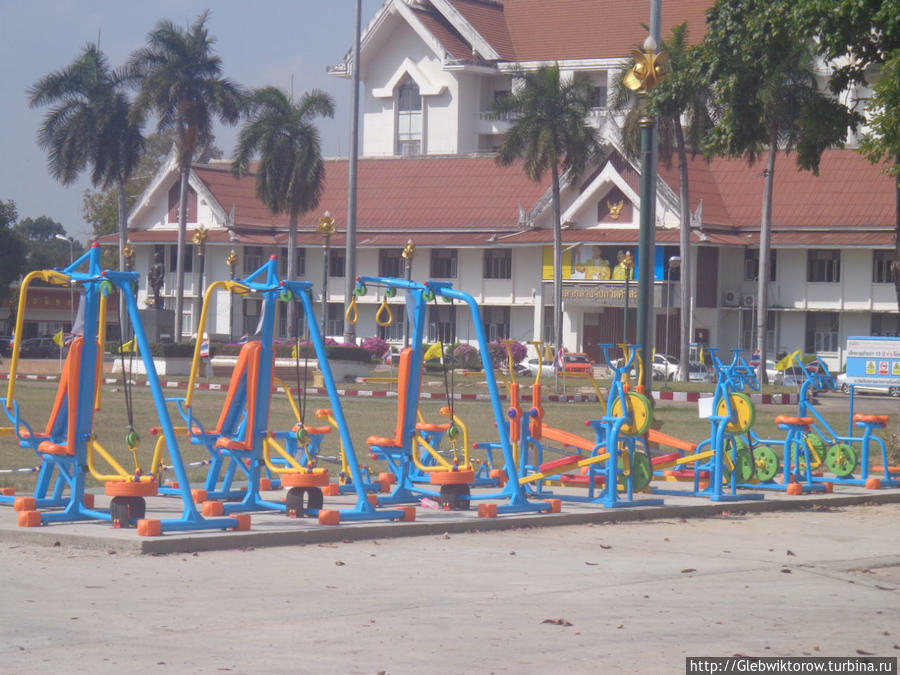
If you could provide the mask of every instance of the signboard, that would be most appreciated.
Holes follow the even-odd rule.
[[[568,304],[582,306],[607,307],[625,307],[626,286],[624,283],[608,282],[595,284],[563,284],[562,293],[562,300]],[[633,309],[637,307],[638,299],[638,284],[636,281],[628,283],[628,306]],[[660,307],[662,298],[662,287],[654,286],[652,290],[653,294],[653,306]],[[552,298],[552,290],[548,296]]]
[[[900,338],[896,337],[872,336],[854,336],[847,338],[846,380],[848,384],[857,385],[882,386],[900,386]]]

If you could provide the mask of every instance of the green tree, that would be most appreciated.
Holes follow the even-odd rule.
[[[562,343],[562,247],[560,197],[560,172],[569,173],[573,178],[581,173],[589,160],[600,152],[593,128],[585,125],[585,119],[592,105],[592,88],[588,82],[577,79],[561,81],[559,68],[556,64],[516,75],[522,84],[510,94],[499,99],[494,108],[495,115],[511,114],[515,117],[510,127],[503,137],[496,159],[499,165],[508,166],[521,158],[524,171],[530,180],[539,182],[546,171],[550,171],[552,182],[553,237],[554,341],[558,350]]]
[[[12,229],[25,244],[27,260],[23,271],[59,268],[64,268],[70,264],[70,253],[73,259],[77,258],[83,251],[82,243],[72,240],[71,251],[69,242],[56,238],[58,236],[67,238],[66,231],[62,224],[46,216],[42,215],[35,219],[29,218],[22,219]]]
[[[287,279],[295,279],[296,241],[299,214],[317,208],[324,188],[325,169],[320,147],[319,134],[314,122],[317,117],[334,117],[334,103],[329,95],[319,89],[303,95],[295,104],[284,91],[274,87],[265,87],[255,91],[250,102],[248,119],[240,131],[232,172],[238,177],[249,172],[251,158],[258,152],[260,157],[256,172],[256,194],[274,214],[289,213],[289,233],[287,255]],[[288,303],[288,327],[294,328],[294,303]]]
[[[670,41],[662,41],[659,51],[669,53],[665,77],[650,92],[647,98],[647,113],[658,118],[659,158],[669,168],[676,157],[679,171],[680,227],[679,253],[681,258],[680,271],[681,338],[677,379],[686,382],[689,376],[690,320],[690,300],[692,267],[690,239],[691,223],[688,153],[694,155],[700,152],[704,136],[713,127],[711,87],[699,74],[698,47],[688,48],[688,28],[686,22],[673,27]],[[627,109],[622,138],[625,151],[632,159],[640,156],[641,145],[639,118],[644,114],[634,102],[634,95],[622,82],[622,76],[634,66],[633,59],[620,73],[611,103],[613,109]]]
[[[6,304],[10,297],[10,284],[20,276],[24,270],[26,255],[25,246],[20,238],[14,231],[13,227],[19,217],[14,201],[0,202],[0,305]],[[14,308],[10,305],[11,319]]]
[[[759,380],[765,382],[766,343],[772,216],[775,159],[779,150],[788,153],[796,151],[798,168],[817,173],[821,154],[827,147],[842,147],[849,128],[856,128],[859,118],[838,101],[818,91],[810,41],[787,0],[759,3],[754,0],[719,0],[707,14],[708,31],[702,46],[705,71],[714,89],[714,98],[719,114],[716,125],[706,139],[705,149],[708,153],[747,158],[751,164],[765,156],[763,204],[761,213],[757,303],[756,347],[760,353]]]
[[[872,96],[867,106],[867,131],[861,136],[860,150],[872,163],[887,163],[886,172],[894,177],[896,194],[895,201],[895,253],[892,269],[898,306],[900,309],[900,179],[900,64],[900,0],[801,0],[797,5],[798,12],[816,36],[819,52],[833,65],[829,84],[833,93],[841,93],[854,84],[866,84],[872,79]]]
[[[92,185],[105,189],[115,188],[120,251],[119,268],[124,270],[124,258],[122,254],[127,236],[127,211],[125,185],[137,163],[143,143],[140,125],[130,119],[131,107],[122,73],[114,71],[97,45],[88,44],[72,64],[40,79],[28,92],[31,106],[53,105],[39,131],[39,147],[48,151],[50,174],[64,185],[71,184],[90,164]]]
[[[157,131],[174,129],[180,179],[179,217],[177,239],[175,307],[175,328],[176,340],[182,337],[182,315],[184,283],[184,260],[190,168],[198,147],[212,144],[214,119],[230,125],[238,123],[245,95],[237,84],[222,76],[223,68],[221,59],[212,52],[215,39],[209,36],[206,21],[209,15],[208,11],[203,13],[185,30],[168,20],[161,20],[147,37],[147,45],[133,54],[128,65],[129,77],[140,87],[134,103],[135,118],[140,121],[151,111],[158,115]]]

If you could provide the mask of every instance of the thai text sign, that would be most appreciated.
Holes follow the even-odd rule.
[[[846,380],[848,384],[876,386],[900,386],[900,338],[879,336],[854,336],[847,338]]]

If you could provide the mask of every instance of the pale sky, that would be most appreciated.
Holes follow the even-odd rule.
[[[48,108],[29,109],[26,92],[40,77],[71,64],[86,43],[98,41],[113,68],[122,65],[134,50],[142,46],[149,31],[164,17],[185,28],[206,8],[212,10],[207,23],[210,35],[216,38],[215,50],[222,60],[226,76],[249,88],[272,85],[290,90],[292,75],[295,95],[316,88],[326,90],[336,101],[336,117],[319,125],[326,156],[347,156],[349,144],[351,80],[327,75],[325,66],[337,64],[353,44],[355,0],[146,0],[0,0],[0,201],[15,201],[20,219],[45,215],[63,224],[68,233],[85,242],[91,229],[82,219],[82,192],[91,185],[87,177],[65,188],[48,174],[46,153],[37,147],[37,131]],[[217,145],[230,157],[237,135],[237,127],[217,129]],[[362,0],[362,27],[372,18],[383,0]]]

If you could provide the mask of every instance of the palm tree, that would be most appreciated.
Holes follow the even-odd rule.
[[[590,158],[600,150],[592,128],[585,125],[585,119],[592,105],[592,88],[589,82],[576,79],[562,82],[558,63],[516,76],[521,79],[521,85],[511,94],[500,98],[494,106],[495,114],[513,114],[515,118],[509,130],[504,134],[496,159],[498,164],[508,166],[518,159],[522,159],[524,170],[529,179],[538,182],[547,170],[552,174],[554,306],[554,340],[557,352],[562,345],[562,253],[560,199],[560,171],[569,172],[573,177],[582,172]]]
[[[706,80],[712,83],[720,115],[714,128],[706,138],[704,152],[736,157],[745,156],[751,164],[765,156],[763,202],[761,210],[757,302],[756,348],[760,353],[759,381],[766,382],[766,345],[775,159],[780,149],[786,154],[796,150],[798,167],[817,174],[820,158],[826,148],[842,146],[849,128],[855,128],[862,118],[819,90],[809,36],[805,36],[794,15],[793,3],[783,0],[760,4],[753,0],[730,0],[716,3],[707,15],[708,32],[701,46]],[[744,26],[743,31],[734,32],[734,25]]]
[[[289,234],[287,254],[287,279],[295,278],[297,224],[299,214],[317,208],[324,188],[325,170],[320,148],[319,133],[312,121],[319,116],[334,117],[334,102],[327,93],[317,90],[304,94],[299,103],[294,103],[285,92],[275,87],[265,87],[255,91],[250,101],[249,117],[240,132],[232,170],[237,177],[249,173],[251,157],[257,152],[261,153],[256,175],[256,193],[274,215],[285,212],[289,213]],[[288,330],[294,330],[294,303],[288,303]]]
[[[212,144],[214,119],[227,124],[237,124],[242,109],[244,96],[240,86],[222,76],[222,60],[213,53],[214,38],[209,37],[205,23],[210,12],[204,11],[186,31],[168,20],[161,20],[147,36],[147,45],[134,53],[129,62],[129,77],[140,87],[134,103],[135,119],[142,120],[151,110],[158,115],[157,131],[163,132],[171,128],[175,130],[177,159],[180,176],[180,191],[177,248],[175,306],[175,339],[181,339],[184,280],[184,260],[190,167],[197,147]]]
[[[687,22],[673,27],[671,41],[661,43],[660,51],[669,53],[665,78],[648,94],[649,112],[658,116],[659,158],[668,168],[676,156],[679,168],[680,230],[679,249],[681,273],[680,277],[681,335],[677,380],[687,382],[689,375],[690,317],[692,274],[690,235],[691,227],[690,190],[688,170],[688,152],[699,154],[703,137],[713,126],[712,90],[697,71],[696,50],[687,46]],[[623,128],[623,147],[630,157],[639,157],[640,145],[639,106],[633,105],[633,93],[623,85],[621,76],[615,89],[611,107],[617,109],[628,108]],[[634,66],[630,63],[621,71],[622,75]]]
[[[124,251],[127,235],[126,184],[139,161],[144,142],[139,124],[130,120],[131,104],[124,90],[125,81],[122,73],[112,70],[105,56],[96,44],[87,44],[81,53],[69,66],[45,76],[28,90],[30,106],[55,105],[45,117],[38,136],[39,146],[49,152],[48,164],[51,175],[65,185],[71,184],[90,163],[92,184],[105,190],[115,186],[117,198],[119,245],[119,270],[124,269]]]

